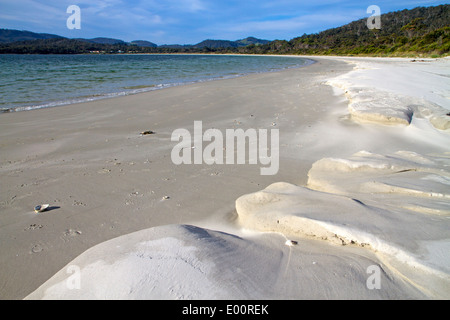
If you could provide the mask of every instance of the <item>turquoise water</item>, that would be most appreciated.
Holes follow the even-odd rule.
[[[189,83],[234,77],[247,74],[279,70],[304,66],[313,63],[309,60],[292,57],[203,55],[0,55],[0,112],[22,111],[40,108],[51,107],[148,91]]]

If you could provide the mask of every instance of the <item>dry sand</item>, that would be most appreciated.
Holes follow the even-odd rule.
[[[449,139],[441,104],[448,101],[448,84],[439,87],[439,92],[418,98],[398,86],[391,86],[390,104],[395,99],[402,120],[386,125],[386,108],[373,110],[373,99],[355,109],[373,112],[367,117],[352,112],[355,103],[366,102],[360,89],[358,99],[354,98],[356,75],[366,64],[378,66],[386,73],[359,75],[373,80],[365,84],[368,95],[378,97],[388,90],[376,84],[394,67],[406,69],[404,77],[435,69],[438,62],[448,70],[448,60],[427,62],[410,69],[410,60],[314,58],[319,62],[308,67],[177,87],[137,95],[62,107],[0,115],[0,170],[2,181],[0,204],[0,299],[76,298],[89,299],[234,299],[266,298],[271,299],[342,299],[449,298],[448,213]],[[203,129],[276,128],[280,130],[280,170],[276,176],[260,176],[260,165],[174,165],[169,157],[172,149],[171,134],[177,128],[193,130],[194,121],[203,121]],[[438,202],[428,199],[422,201],[404,190],[417,190],[409,185],[419,178],[427,182],[417,184],[426,193],[438,186]],[[414,174],[403,179],[394,193],[383,191],[391,174],[400,171]],[[367,288],[368,270],[374,264],[381,269],[381,290]],[[81,288],[74,290],[67,287],[68,266],[76,266],[81,272]],[[52,206],[50,211],[34,214],[33,207],[46,202]],[[422,87],[431,91],[440,78],[435,74]],[[153,130],[155,135],[140,136],[144,130]],[[286,246],[287,239],[297,241],[298,245]],[[387,228],[401,221],[406,227]],[[370,174],[353,168],[369,167]],[[336,162],[346,164],[351,170],[342,169]],[[413,231],[418,222],[421,227],[420,233]],[[366,189],[368,176],[374,183]],[[409,99],[413,99],[418,107],[412,107]]]

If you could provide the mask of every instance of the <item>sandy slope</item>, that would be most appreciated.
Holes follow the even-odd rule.
[[[291,247],[285,245],[286,238],[278,234],[253,234],[239,232],[241,236],[188,225],[172,225],[145,230],[103,243],[87,251],[58,273],[42,287],[26,298],[29,299],[210,299],[346,299],[413,298],[423,298],[422,294],[408,283],[398,278],[387,268],[382,265],[381,282],[384,290],[368,290],[366,286],[368,266],[379,263],[372,253],[355,248],[335,247],[313,241],[301,240],[299,245]],[[72,269],[73,265],[80,268],[79,289],[67,289],[76,284]]]
[[[398,276],[412,284],[431,298],[448,298],[450,293],[450,268],[448,218],[450,211],[450,139],[448,127],[450,120],[448,115],[450,90],[447,79],[450,72],[448,60],[430,61],[411,66],[412,61],[373,59],[352,59],[356,66],[354,71],[330,80],[328,84],[343,90],[349,104],[348,122],[370,124],[370,131],[344,127],[333,129],[339,137],[334,142],[340,146],[357,140],[365,146],[361,151],[341,157],[330,147],[330,157],[320,159],[314,163],[308,174],[309,180],[304,188],[284,183],[273,184],[262,191],[241,197],[237,201],[237,209],[241,224],[246,227],[323,240],[338,244],[360,246],[372,251]]]
[[[37,200],[34,189],[19,204],[15,187],[8,188],[3,204],[3,221],[10,221],[2,239],[11,244],[18,231],[35,220],[43,227],[33,231],[36,240],[45,238],[40,250],[33,250],[30,232],[19,240],[31,253],[2,247],[3,256],[41,263],[43,258],[58,260],[52,266],[53,273],[40,271],[42,280],[47,275],[50,280],[30,283],[27,299],[105,298],[118,299],[358,299],[449,298],[448,212],[449,208],[449,134],[445,127],[449,88],[441,79],[448,77],[449,60],[416,63],[406,59],[317,58],[320,62],[308,68],[169,89],[150,94],[124,98],[78,106],[91,115],[88,120],[67,107],[52,113],[42,110],[38,115],[51,117],[55,128],[47,130],[64,137],[45,144],[45,154],[40,154],[35,142],[16,126],[20,123],[31,125],[29,115],[10,115],[10,131],[2,130],[3,148],[10,151],[8,158],[2,154],[2,172],[14,186],[27,176],[43,187],[42,193],[51,191],[59,195],[61,209],[44,215],[15,217],[18,208]],[[212,127],[223,129],[237,126],[280,129],[280,172],[275,177],[259,176],[259,166],[172,166],[167,156],[171,149],[168,137],[174,128],[191,128],[193,121],[203,119]],[[77,188],[55,175],[51,184],[38,177],[39,173],[69,170],[65,175]],[[136,140],[137,127],[156,130],[159,134],[154,140]],[[36,150],[37,155],[20,162],[21,143]],[[374,268],[379,270],[379,289],[370,286]],[[22,277],[26,268],[16,262],[4,263],[11,277],[11,267],[20,265]],[[67,143],[83,151],[79,154],[70,153]],[[95,134],[96,140],[88,141],[85,129]],[[60,162],[71,157],[72,161],[68,168]],[[61,255],[56,249],[69,249],[68,255]],[[59,236],[67,242],[63,245],[53,240]],[[2,288],[14,286],[2,279]],[[413,88],[403,85],[413,79]],[[0,116],[1,128],[8,123]],[[70,200],[77,205],[67,210]],[[126,113],[120,107],[129,106]],[[336,88],[334,97],[331,85]]]
[[[0,298],[21,299],[36,289],[84,251],[102,242],[140,230],[170,224],[186,224],[210,218],[219,221],[229,221],[235,211],[235,200],[244,194],[255,192],[274,182],[306,183],[307,173],[316,157],[298,160],[298,152],[303,147],[290,141],[300,131],[308,131],[311,123],[321,118],[327,106],[339,104],[339,99],[333,96],[331,87],[321,85],[327,78],[350,70],[350,66],[343,62],[323,61],[309,67],[170,88],[137,95],[63,107],[5,114],[0,116],[0,170],[2,191],[0,197]],[[176,143],[170,141],[174,130],[181,128],[193,131],[194,121],[203,120],[203,129],[215,128],[221,130],[240,128],[273,128],[273,122],[280,130],[280,170],[276,176],[260,176],[260,165],[174,165],[169,157]],[[53,210],[38,215],[33,212],[34,205],[48,202]],[[146,136],[139,135],[146,130],[152,130],[157,134]]]

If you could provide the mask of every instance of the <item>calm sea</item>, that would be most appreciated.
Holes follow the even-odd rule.
[[[292,57],[205,55],[0,55],[0,112],[22,111],[40,108],[52,107],[118,96],[127,95],[190,83],[235,77],[253,73],[267,72],[291,68],[301,67],[313,63],[310,60]]]

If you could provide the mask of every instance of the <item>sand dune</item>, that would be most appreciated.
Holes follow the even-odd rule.
[[[285,246],[285,237],[278,234],[251,234],[240,231],[241,236],[188,225],[174,225],[149,229],[121,237],[101,244],[87,251],[64,268],[36,291],[29,295],[27,299],[218,299],[286,299],[355,299],[424,298],[423,294],[407,282],[398,277],[382,264],[381,282],[384,290],[368,290],[366,286],[367,268],[380,263],[374,255],[351,248],[335,247],[304,240],[294,247]],[[79,269],[79,289],[73,288],[74,276],[71,271],[74,265]]]
[[[365,152],[361,152],[348,159],[323,159],[315,163],[309,173],[308,187],[300,187],[284,183],[275,184],[258,193],[241,197],[236,204],[240,222],[242,226],[268,232],[280,232],[284,234],[316,239],[340,245],[359,246],[373,251],[406,279],[435,298],[446,298],[450,289],[449,258],[450,233],[442,227],[447,224],[450,206],[448,157],[424,157],[415,153],[399,152],[395,155],[382,156]]]
[[[411,67],[411,61],[400,61],[403,63],[394,63],[395,59],[383,60],[386,64],[382,66],[383,59],[368,59],[364,61],[353,59],[352,63],[356,64],[352,72],[330,80],[328,84],[344,91],[345,95],[349,101],[349,112],[354,120],[362,122],[369,122],[388,125],[410,125],[413,116],[427,118],[437,128],[443,130],[450,129],[450,119],[447,115],[450,109],[448,81],[449,66],[445,59],[440,61],[424,60],[415,63]],[[410,62],[408,66],[405,62]]]

